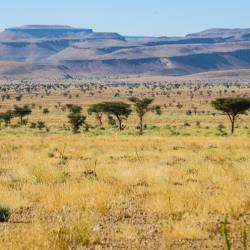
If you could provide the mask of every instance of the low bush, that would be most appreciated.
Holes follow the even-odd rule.
[[[0,222],[7,222],[9,220],[10,214],[11,212],[9,207],[4,205],[1,205],[0,203]]]

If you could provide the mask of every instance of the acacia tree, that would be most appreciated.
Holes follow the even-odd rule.
[[[144,133],[143,132],[143,119],[146,113],[150,111],[154,111],[159,115],[161,114],[161,110],[159,105],[155,106],[150,106],[151,104],[154,100],[153,98],[146,98],[140,99],[136,97],[130,97],[129,100],[130,101],[132,102],[135,108],[135,110],[139,118],[139,124],[140,134]]]
[[[32,110],[30,109],[28,105],[24,105],[23,107],[20,107],[16,105],[14,107],[14,112],[15,116],[16,116],[20,118],[20,124],[23,124],[23,118],[26,116],[31,114],[32,112]]]
[[[10,124],[11,120],[15,115],[13,110],[8,110],[5,112],[1,112],[0,115],[0,120],[3,120],[5,124],[5,126],[11,125]]]
[[[123,128],[122,124],[122,120],[127,119],[131,113],[132,111],[129,104],[122,102],[106,102],[102,103],[102,108],[103,112],[108,114],[111,115],[115,116],[119,124],[119,129],[122,130]]]
[[[98,104],[94,104],[89,107],[88,112],[91,116],[92,113],[95,113],[96,118],[98,121],[100,126],[102,126],[103,122],[102,121],[102,116],[104,112],[104,107],[103,103],[96,103]]]
[[[227,115],[228,115],[229,118],[231,123],[231,132],[233,135],[235,127],[235,123],[237,118],[240,114],[246,114],[246,112],[249,108],[250,110],[250,98],[232,97],[228,97],[230,98],[219,98],[211,102],[212,106],[217,110],[221,111]]]

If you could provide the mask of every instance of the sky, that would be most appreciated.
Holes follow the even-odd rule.
[[[158,36],[181,36],[190,33],[204,30],[210,28],[250,28],[250,17],[249,13],[250,7],[250,0],[0,0],[0,30],[10,27],[14,27],[29,24],[50,24],[69,25],[81,28],[91,28],[99,32],[117,32],[123,35]]]

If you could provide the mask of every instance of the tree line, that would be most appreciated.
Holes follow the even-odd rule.
[[[103,114],[107,114],[110,121],[114,118],[117,120],[119,129],[120,130],[124,129],[123,121],[127,119],[133,111],[130,104],[123,102],[102,102],[91,105],[88,109],[88,114],[90,115],[95,114],[95,116],[98,121],[100,126],[104,125],[103,124]],[[142,134],[144,125],[143,123],[143,119],[146,113],[150,111],[154,112],[159,115],[161,114],[161,109],[159,105],[154,105],[156,106],[151,105],[154,100],[153,98],[146,98],[140,99],[136,97],[130,97],[129,100],[133,105],[136,113],[139,119],[139,128],[140,134]],[[86,116],[81,114],[81,107],[74,105],[69,106],[70,113],[68,116],[73,132],[78,132],[81,126],[86,125]]]
[[[216,110],[220,111],[228,116],[231,123],[231,132],[233,135],[235,128],[235,122],[239,115],[244,114],[250,109],[250,98],[236,97],[231,97],[227,98],[218,98],[210,103]],[[100,103],[94,104],[89,107],[88,112],[91,115],[93,112],[101,127],[103,125],[102,118],[103,114],[107,114],[110,116],[114,116],[117,120],[119,125],[119,129],[122,130],[123,126],[122,121],[128,118],[132,111],[130,104],[122,102],[104,102]],[[162,113],[160,105],[151,105],[154,100],[153,98],[144,98],[130,97],[128,100],[133,104],[134,110],[138,117],[138,126],[140,134],[143,134],[144,122],[144,116],[150,111],[155,112],[158,116]],[[86,117],[80,114],[79,107],[78,110],[71,110],[71,114],[68,116],[73,132],[78,132],[81,125],[85,124]],[[75,118],[78,117],[78,119]]]
[[[119,131],[125,128],[123,121],[127,119],[131,114],[133,110],[134,110],[138,118],[138,125],[139,133],[142,134],[145,127],[144,120],[145,115],[149,112],[153,112],[160,116],[162,112],[160,105],[152,105],[154,98],[145,98],[131,97],[127,99],[131,102],[129,103],[113,101],[91,104],[87,111],[89,115],[94,114],[101,128],[103,124],[103,116],[104,114],[108,115],[109,124],[114,124],[118,123]],[[231,133],[234,133],[236,121],[240,114],[245,114],[250,108],[250,98],[236,97],[229,97],[227,98],[218,98],[212,101],[211,105],[217,110],[228,116],[231,126]],[[72,104],[67,104],[66,106],[70,112],[68,116],[69,122],[73,133],[79,132],[80,128],[84,126],[87,131],[90,127],[86,121],[87,117],[82,114],[82,109],[80,106]],[[22,107],[15,105],[14,108],[0,113],[0,121],[4,121],[6,126],[10,125],[11,119],[18,116],[20,125],[26,124],[27,122],[24,118],[32,113],[31,109],[27,104]],[[37,126],[33,124],[33,127],[41,128],[45,126],[43,122],[39,121]],[[48,112],[42,112],[45,114],[50,111],[46,110]]]

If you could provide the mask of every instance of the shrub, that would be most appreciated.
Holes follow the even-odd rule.
[[[187,121],[186,123],[185,121],[184,126],[189,126],[187,127],[191,126]]]
[[[11,212],[9,207],[2,205],[0,205],[0,222],[6,222],[8,221],[10,216],[10,212]]]
[[[31,122],[30,124],[30,128],[35,129],[36,127],[36,123],[35,122]]]
[[[43,110],[43,114],[48,114],[50,112],[48,108],[44,108]]]
[[[45,123],[42,121],[37,121],[36,127],[40,130],[44,128],[45,128]]]
[[[224,128],[225,130],[225,126],[223,124],[219,124],[218,126],[218,130],[222,132],[223,130]]]
[[[85,124],[86,127],[86,121],[85,123],[86,117],[86,116],[81,115],[83,114],[71,112],[68,116],[69,122],[71,126],[73,133],[78,133],[81,126]]]

